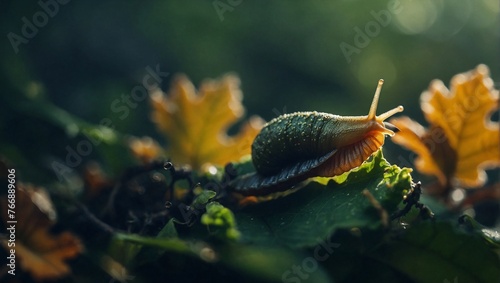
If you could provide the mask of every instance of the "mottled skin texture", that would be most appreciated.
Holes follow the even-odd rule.
[[[334,150],[359,141],[365,138],[366,133],[370,132],[371,128],[376,128],[373,124],[360,119],[362,117],[344,117],[327,113],[309,112],[299,112],[295,113],[283,115],[274,119],[266,125],[255,139],[252,145],[252,159],[257,171],[264,176],[270,176],[280,172],[285,167],[293,163],[301,162],[326,155]]]
[[[255,139],[252,145],[252,159],[257,172],[265,176],[274,175],[290,164],[307,160],[314,156],[315,158],[326,154],[334,150],[323,137],[325,134],[323,131],[329,120],[332,121],[338,116],[324,113],[304,112],[299,113],[287,114],[274,119],[266,125]]]

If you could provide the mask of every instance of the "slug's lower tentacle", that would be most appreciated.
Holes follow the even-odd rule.
[[[376,117],[377,121],[382,122],[388,118],[392,116],[397,113],[404,111],[404,107],[400,105],[400,106],[394,108]]]

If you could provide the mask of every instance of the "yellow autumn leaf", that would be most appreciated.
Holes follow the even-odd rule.
[[[151,98],[153,109],[152,118],[160,132],[164,135],[168,142],[167,153],[173,162],[191,165],[194,169],[198,169],[207,164],[224,165],[229,162],[237,160],[250,153],[252,142],[263,124],[262,118],[252,117],[242,125],[239,133],[229,137],[226,131],[244,115],[244,109],[241,103],[242,94],[239,88],[239,79],[233,75],[226,75],[220,80],[214,81],[210,80],[202,83],[198,92],[186,76],[178,76],[174,81],[167,95],[157,91],[152,93]]]
[[[500,165],[500,140],[499,123],[491,121],[491,114],[498,108],[499,98],[498,91],[493,88],[493,82],[489,75],[489,69],[484,65],[479,65],[476,69],[452,77],[450,91],[439,79],[431,82],[429,89],[421,94],[421,107],[430,126],[428,129],[406,117],[395,118],[390,121],[401,130],[392,140],[406,147],[419,155],[415,162],[416,169],[425,174],[435,175],[443,187],[450,186],[452,180],[456,178],[464,187],[475,187],[483,185],[487,179],[484,169]]]
[[[56,216],[50,200],[47,193],[42,189],[27,185],[19,184],[16,193],[16,197],[15,220],[18,222],[13,224],[6,222],[13,219],[8,217],[7,209],[2,210],[2,219],[7,227],[15,225],[15,246],[7,239],[0,239],[1,245],[8,251],[15,250],[16,261],[22,270],[29,272],[35,281],[53,280],[64,277],[70,274],[71,270],[65,260],[73,258],[83,251],[83,247],[79,239],[68,232],[64,232],[54,235],[49,231],[54,222]],[[0,198],[1,207],[6,209],[8,202],[7,196]]]

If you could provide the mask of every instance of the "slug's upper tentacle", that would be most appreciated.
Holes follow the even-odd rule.
[[[383,79],[380,79],[377,86],[367,118],[367,120],[376,122],[376,126],[381,133],[391,135],[389,136],[394,136],[395,132],[394,133],[395,128],[398,131],[396,127],[392,125],[386,127],[388,124],[383,121],[397,113],[401,112],[405,109],[400,105],[396,107],[377,116],[376,113],[379,100],[381,91],[384,81]]]
[[[379,99],[383,83],[384,83],[384,79],[380,79],[377,86],[376,91],[371,104],[368,116],[368,120],[372,120],[376,119],[376,113]]]

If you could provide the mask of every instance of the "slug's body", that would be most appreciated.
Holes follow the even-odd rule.
[[[394,135],[395,127],[382,121],[395,114],[402,111],[403,107],[399,106],[377,117],[376,110],[383,80],[380,80],[368,116],[342,116],[325,113],[311,112],[301,112],[283,115],[270,121],[257,136],[252,145],[252,160],[257,173],[248,174],[234,181],[231,185],[234,193],[244,196],[250,196],[263,197],[282,194],[292,188],[298,183],[308,178],[317,176],[328,177],[339,175],[359,166],[384,144],[385,135]]]

